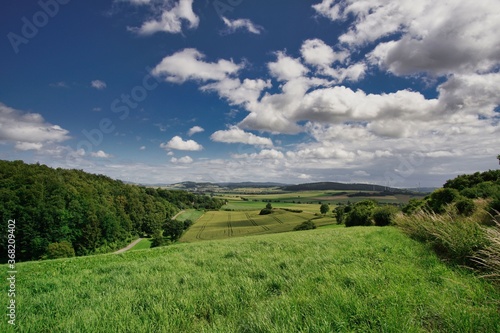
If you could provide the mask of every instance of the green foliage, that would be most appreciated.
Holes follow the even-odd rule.
[[[296,231],[307,230],[316,229],[316,225],[310,220],[306,221],[304,221],[304,222],[296,226],[293,230]]]
[[[382,206],[374,209],[373,214],[373,219],[376,226],[383,226],[392,225],[394,221],[396,215],[399,211],[396,207],[392,206]]]
[[[67,241],[61,241],[61,242],[49,244],[47,250],[47,258],[50,259],[64,258],[73,257],[75,256],[75,252],[72,245]]]
[[[194,222],[192,220],[188,219],[187,219],[183,221],[183,225],[184,223],[183,228],[184,230],[188,229],[191,225],[193,225]]]
[[[500,184],[491,181],[487,181],[475,185],[469,188],[465,188],[459,192],[460,194],[468,198],[475,199],[480,198],[484,198],[484,199],[493,197],[500,193]]]
[[[269,210],[271,210],[273,208],[271,203],[270,202],[268,203],[267,204],[265,208]]]
[[[324,203],[322,205],[321,203],[320,210],[321,214],[327,214],[330,210],[330,206],[328,204]]]
[[[222,200],[180,191],[171,191],[128,185],[105,176],[86,173],[80,170],[53,169],[43,165],[28,165],[21,161],[0,161],[0,226],[6,230],[9,219],[16,219],[16,244],[19,249],[16,256],[17,261],[34,260],[51,256],[47,253],[49,244],[67,241],[72,244],[76,255],[83,255],[113,251],[130,239],[144,234],[151,235],[162,230],[162,225],[166,218],[170,218],[182,207],[205,207],[209,209],[219,209],[222,205]],[[6,242],[0,242],[0,260],[6,261],[7,257]]]
[[[163,234],[165,237],[169,237],[169,239],[173,242],[178,240],[182,234],[185,229],[184,227],[184,223],[180,221],[176,220],[168,220],[164,223],[163,230]]]
[[[347,215],[345,219],[345,223],[346,227],[359,226],[368,226],[372,225],[372,215],[374,210],[377,206],[376,202],[369,200],[365,200],[357,203],[353,205],[351,211]]]
[[[345,219],[347,215],[351,210],[352,209],[351,205],[340,205],[336,207],[334,212],[336,219],[338,225],[343,224],[345,223]]]
[[[402,212],[405,214],[409,215],[414,213],[415,212],[424,208],[425,208],[426,204],[426,200],[422,199],[410,199],[407,205],[406,205],[402,208]]]
[[[491,170],[484,172],[478,172],[468,175],[461,175],[453,179],[449,180],[444,184],[443,188],[452,188],[461,191],[467,188],[472,188],[477,185],[484,182],[493,182],[500,185],[500,170]]]
[[[267,208],[262,209],[259,213],[259,215],[267,215],[272,214],[273,210],[266,207]]]
[[[460,199],[455,203],[455,207],[456,207],[459,214],[465,216],[471,216],[474,212],[476,209],[476,207],[472,199],[466,198],[462,198],[464,199]]]
[[[431,194],[429,199],[428,204],[432,211],[439,214],[444,212],[447,205],[452,203],[457,200],[460,196],[459,192],[453,188],[442,188],[435,191]]]

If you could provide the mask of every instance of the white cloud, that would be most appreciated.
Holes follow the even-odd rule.
[[[335,52],[332,47],[326,44],[320,39],[309,39],[304,42],[301,48],[301,53],[306,63],[323,68],[331,66],[335,61],[342,62],[350,55],[347,51]]]
[[[483,73],[495,69],[500,60],[500,37],[496,32],[500,30],[500,2],[493,0],[439,2],[424,0],[416,2],[412,0],[393,1],[377,0],[361,2],[356,0],[347,0],[340,5],[330,0],[325,0],[321,3],[312,7],[319,13],[333,20],[344,20],[351,16],[356,18],[348,31],[339,37],[340,42],[348,44],[352,47],[362,46],[386,38],[390,39],[377,45],[368,56],[371,62],[398,75],[407,75],[424,72],[433,75],[446,75],[450,73]]]
[[[12,142],[16,144],[16,148],[20,150],[40,150],[45,144],[61,142],[69,139],[69,132],[57,125],[48,124],[41,115],[36,113],[26,113],[12,108],[0,103],[0,141]]]
[[[263,28],[260,26],[254,24],[251,20],[247,19],[242,19],[230,20],[225,17],[222,17],[222,19],[227,28],[230,33],[234,32],[239,29],[245,29],[249,32],[255,34],[259,34],[262,32]]]
[[[195,151],[199,151],[203,149],[203,146],[199,144],[195,141],[194,140],[190,140],[184,141],[181,137],[177,136],[174,136],[169,142],[160,144],[160,147],[166,150],[172,149],[174,150]]]
[[[305,75],[309,71],[306,67],[302,65],[299,59],[295,59],[285,55],[283,52],[277,52],[277,61],[275,62],[268,63],[268,67],[271,74],[279,80],[282,81],[287,81],[301,77]]]
[[[233,154],[232,157],[238,159],[256,159],[275,160],[280,160],[285,158],[285,155],[281,152],[277,150],[273,149],[263,149],[265,150],[261,150],[259,153],[243,154]]]
[[[206,91],[215,91],[222,97],[226,98],[232,104],[238,105],[248,103],[253,103],[257,102],[263,90],[272,86],[270,80],[266,81],[259,79],[255,80],[249,79],[244,79],[242,83],[239,79],[226,78],[219,81],[201,87],[201,90]]]
[[[152,74],[158,77],[164,77],[166,81],[178,83],[182,83],[188,80],[198,80],[202,81],[215,80],[217,81],[225,79],[228,75],[236,73],[243,67],[230,61],[222,59],[215,63],[209,63],[202,60],[205,56],[196,49],[188,48],[177,52],[170,56],[165,57],[152,71]]]
[[[142,146],[138,149],[142,151],[146,150],[146,146]]]
[[[107,86],[107,85],[104,81],[98,80],[95,80],[91,81],[91,87],[96,89],[101,90],[105,89]]]
[[[177,158],[173,157],[171,158],[171,162],[175,164],[189,164],[193,163],[193,159],[189,156],[183,156],[185,157]]]
[[[110,158],[111,156],[110,154],[106,153],[102,150],[100,150],[96,152],[92,152],[91,155],[92,157],[106,159]]]
[[[193,126],[195,127],[190,128],[187,134],[189,135],[187,136],[191,136],[197,133],[205,132],[204,131],[204,129],[202,127],[198,126]]]
[[[240,143],[259,146],[265,146],[272,147],[273,145],[272,140],[268,138],[262,137],[257,136],[252,133],[246,132],[236,126],[232,126],[229,130],[221,130],[217,131],[211,135],[210,139],[216,142],[231,143]]]
[[[175,33],[182,33],[182,22],[188,22],[188,28],[193,29],[198,27],[199,23],[199,17],[194,12],[192,7],[193,3],[193,0],[177,0],[172,7],[172,1],[164,1],[162,5],[152,7],[155,14],[158,18],[149,20],[143,23],[140,27],[130,28],[128,29],[142,35],[151,35],[158,32]],[[153,1],[141,0],[130,0],[134,4],[151,4]]]

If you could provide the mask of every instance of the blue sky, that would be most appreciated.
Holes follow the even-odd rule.
[[[499,148],[500,46],[500,2],[491,0],[445,2],[421,1],[294,0],[290,1],[206,0],[45,0],[6,2],[0,14],[0,159],[43,163],[53,167],[74,168],[139,183],[171,183],[181,181],[267,181],[293,183],[320,181],[363,182],[402,187],[439,186],[454,175],[497,168]]]

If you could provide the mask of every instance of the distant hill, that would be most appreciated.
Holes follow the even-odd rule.
[[[315,191],[319,190],[324,191],[330,190],[351,191],[383,191],[395,193],[407,193],[408,191],[403,189],[399,189],[387,187],[379,185],[367,184],[363,184],[353,183],[355,184],[332,182],[317,182],[315,183],[308,183],[296,185],[291,185],[283,186],[282,189],[286,191]]]

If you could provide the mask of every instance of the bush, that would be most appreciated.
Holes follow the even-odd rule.
[[[186,219],[185,221],[184,219],[183,225],[184,223],[184,228],[185,230],[189,228],[192,224],[193,225],[194,222],[192,220],[188,219]]]
[[[405,205],[402,209],[403,213],[409,215],[414,213],[420,210],[425,206],[426,202],[425,200],[417,199],[410,199],[407,205]]]
[[[385,226],[393,224],[394,219],[396,214],[397,214],[398,210],[396,207],[392,206],[381,206],[383,207],[378,207],[374,209],[373,214],[373,219],[376,226]]]
[[[75,252],[73,247],[71,243],[67,241],[62,241],[60,242],[52,243],[48,245],[47,252],[47,258],[50,259],[64,258],[73,257],[75,256]]]
[[[433,212],[440,214],[440,213],[444,213],[446,206],[452,203],[457,200],[460,196],[459,192],[455,189],[451,188],[442,188],[435,191],[430,195],[430,199],[428,203]]]
[[[461,199],[455,203],[455,207],[456,207],[459,214],[465,216],[471,216],[474,212],[476,208],[475,204],[474,203],[471,199],[466,198],[462,199]]]
[[[351,210],[348,214],[345,219],[345,223],[346,227],[359,226],[367,226],[372,225],[372,214],[376,206],[376,202],[369,200],[365,200],[357,203],[353,206]]]
[[[303,230],[307,230],[316,229],[316,225],[310,220],[304,222],[299,225],[298,225],[292,230],[298,231]]]
[[[259,214],[260,215],[267,215],[272,213],[272,209],[265,208],[261,210]]]

